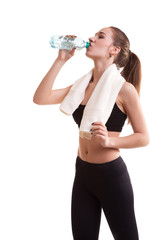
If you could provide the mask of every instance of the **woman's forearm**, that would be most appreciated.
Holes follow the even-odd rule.
[[[143,147],[149,144],[149,138],[148,134],[138,133],[134,133],[128,136],[122,137],[109,137],[107,141],[107,147],[110,148],[134,148]]]
[[[47,98],[51,91],[55,80],[60,70],[65,63],[65,61],[57,59],[55,61],[48,72],[47,73],[39,85],[34,95],[33,100],[35,102],[40,102]]]

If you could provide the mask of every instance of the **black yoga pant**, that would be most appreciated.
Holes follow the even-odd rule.
[[[75,178],[73,186],[72,195],[72,205],[71,210],[72,224],[72,228],[73,236],[74,240],[97,240],[98,238],[100,225],[101,213],[101,209],[103,209],[105,216],[107,220],[113,236],[115,240],[139,240],[137,227],[134,210],[134,200],[133,191],[129,175],[127,169],[126,165],[121,157],[109,162],[97,164],[84,161],[77,155],[76,162],[76,171]]]

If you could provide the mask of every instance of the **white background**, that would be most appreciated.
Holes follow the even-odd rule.
[[[54,34],[73,34],[87,40],[103,27],[112,26],[118,27],[126,33],[131,43],[131,50],[137,54],[141,60],[143,74],[141,94],[141,101],[151,138],[150,144],[146,148],[130,149],[122,149],[121,154],[128,167],[134,190],[135,200],[135,209],[138,227],[141,240],[160,239],[159,227],[160,211],[159,183],[160,179],[159,168],[159,125],[160,121],[159,104],[160,79],[159,74],[159,44],[160,40],[159,31],[159,8],[158,1],[115,1],[70,1],[42,1],[36,0],[16,1],[2,1],[0,7],[0,22],[1,26],[0,49],[0,79],[1,83],[0,94],[1,114],[0,135],[1,139],[0,166],[0,240],[7,240],[53,240],[72,239],[70,214],[71,194],[75,170],[75,163],[78,146],[78,128],[72,118],[59,111],[59,105],[40,106],[33,103],[33,96],[40,82],[53,63],[57,56],[58,50],[52,49],[49,44],[50,36]],[[73,58],[65,64],[57,77],[53,89],[67,87],[92,68],[93,61],[85,56],[85,48],[75,54]],[[99,240],[113,239],[104,215],[102,216]],[[126,125],[122,135],[129,135],[132,131],[131,127]]]

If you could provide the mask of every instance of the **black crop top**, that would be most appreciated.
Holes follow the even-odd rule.
[[[112,111],[110,116],[106,124],[104,125],[106,126],[108,131],[119,132],[121,132],[124,124],[127,117],[127,115],[120,110],[116,103],[115,104]],[[84,105],[80,104],[78,108],[72,113],[73,118],[78,125],[79,128],[80,126],[81,121],[83,114],[83,112],[86,105]]]

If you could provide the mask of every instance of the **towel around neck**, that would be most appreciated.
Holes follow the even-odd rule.
[[[79,130],[79,134],[81,138],[85,138],[90,140],[92,136],[90,132],[91,127],[93,122],[97,121],[101,121],[105,124],[110,116],[111,113],[119,92],[125,80],[121,75],[115,64],[113,64],[106,68],[99,80],[88,101],[84,110],[82,119]],[[62,102],[60,106],[60,110],[67,115],[71,115],[80,104],[83,100],[85,95],[85,91],[88,85],[93,73],[93,68],[85,75],[74,82],[70,90]]]

